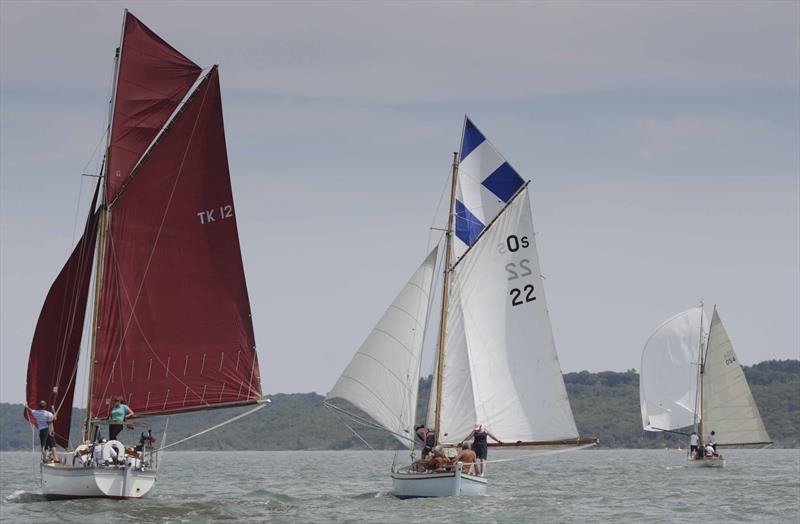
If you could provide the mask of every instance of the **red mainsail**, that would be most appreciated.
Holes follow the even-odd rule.
[[[119,394],[137,415],[159,414],[251,403],[261,398],[261,387],[248,294],[241,256],[226,150],[218,72],[215,66],[201,81],[115,199],[110,196],[107,233],[92,392],[92,418],[107,417],[110,399]]]
[[[167,43],[131,14],[126,12],[121,43],[108,156],[107,185],[108,200],[113,199],[130,175],[132,169],[173,112],[201,74],[201,68]]]
[[[98,214],[95,210],[99,186],[98,182],[83,235],[49,290],[41,311],[33,337],[27,372],[26,397],[28,407],[36,409],[40,400],[48,401],[49,409],[57,414],[54,426],[56,442],[63,447],[68,446],[76,375],[93,263],[98,222]],[[32,421],[27,408],[24,416]]]

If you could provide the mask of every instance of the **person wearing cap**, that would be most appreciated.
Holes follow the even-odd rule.
[[[114,399],[114,406],[111,410],[109,418],[110,422],[109,427],[109,436],[110,440],[116,440],[119,433],[122,431],[123,427],[122,422],[124,422],[126,418],[134,416],[134,413],[126,404],[122,403],[122,396],[116,396]]]
[[[712,430],[707,440],[708,444],[713,448],[714,452],[716,452],[717,444],[717,439],[715,433],[716,432]]]
[[[421,453],[422,459],[426,459],[428,454],[431,452],[435,444],[435,433],[424,425],[418,425],[414,427],[417,437],[422,441],[423,445],[422,451]]]
[[[58,462],[55,440],[51,428],[51,424],[55,419],[55,415],[50,411],[46,409],[48,405],[46,401],[42,400],[39,403],[39,409],[30,410],[39,431],[39,435],[41,447],[43,454],[46,449],[50,449],[52,456],[52,462]]]

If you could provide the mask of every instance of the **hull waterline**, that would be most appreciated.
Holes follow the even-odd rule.
[[[393,472],[391,476],[393,481],[393,495],[399,498],[441,497],[456,496],[472,496],[487,495],[488,481],[484,478],[462,473],[463,464],[459,462],[453,472],[433,473]]]
[[[142,470],[124,466],[94,467],[74,467],[58,464],[41,464],[42,494],[48,498],[116,498],[121,499],[142,498],[151,492],[156,480],[156,471],[148,470]]]
[[[713,457],[693,458],[689,457],[687,460],[689,467],[696,468],[721,468],[725,466],[725,460],[721,457]]]

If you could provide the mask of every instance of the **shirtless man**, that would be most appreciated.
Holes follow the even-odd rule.
[[[474,474],[475,463],[477,459],[476,453],[470,449],[469,443],[465,443],[460,446],[461,450],[455,458],[453,462],[454,465],[461,461],[464,465],[463,472],[467,474]]]

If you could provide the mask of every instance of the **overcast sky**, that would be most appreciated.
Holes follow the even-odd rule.
[[[654,328],[668,317],[699,302],[716,303],[742,363],[800,356],[800,11],[799,2],[539,2],[535,3],[155,2],[12,2],[0,1],[0,402],[22,402],[30,341],[45,294],[73,247],[76,213],[83,219],[91,182],[79,174],[96,168],[124,6],[192,60],[206,67],[219,62],[232,179],[265,393],[328,391],[366,335],[427,252],[430,226],[443,226],[444,214],[435,215],[466,112],[532,186],[533,214],[556,342],[563,371],[638,369],[642,345]],[[79,386],[75,404],[85,403],[85,391]]]

